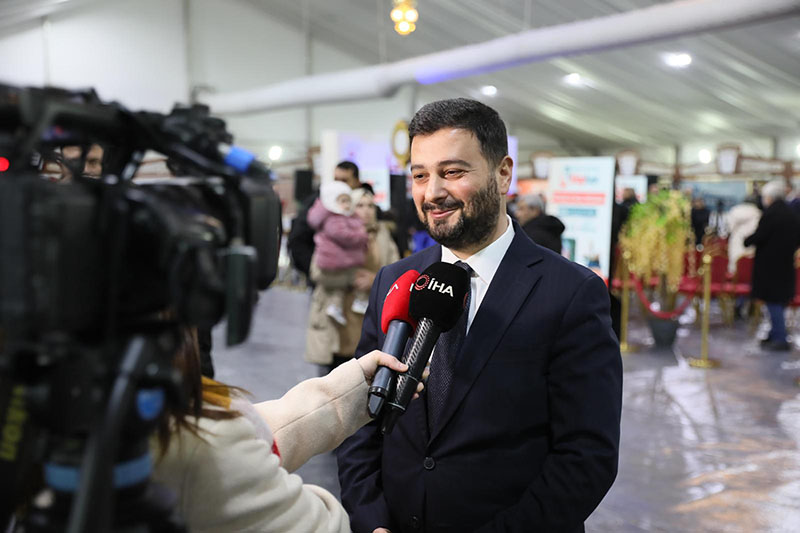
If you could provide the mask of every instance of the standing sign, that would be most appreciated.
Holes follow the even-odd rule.
[[[611,221],[613,204],[615,159],[611,157],[586,157],[584,158],[554,158],[550,161],[547,211],[561,220],[566,228],[562,238],[563,248],[562,255],[593,270],[604,279],[608,279],[610,262]]]

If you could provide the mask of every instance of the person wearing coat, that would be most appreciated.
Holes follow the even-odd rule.
[[[460,331],[464,340],[440,337],[431,357],[431,373],[422,398],[409,406],[390,433],[382,436],[379,423],[368,424],[342,444],[337,452],[342,499],[355,533],[426,533],[584,531],[583,523],[610,489],[617,471],[622,385],[622,367],[618,341],[611,329],[607,286],[596,274],[537,244],[505,212],[513,165],[508,153],[506,128],[496,111],[474,100],[458,99],[430,103],[420,109],[410,123],[412,192],[418,214],[438,244],[381,269],[374,282],[357,354],[382,346],[385,338],[380,326],[385,296],[396,279],[411,269],[422,272],[435,262],[458,263],[470,273],[470,287]]]
[[[756,247],[753,275],[752,297],[764,301],[769,312],[771,321],[771,329],[767,338],[762,341],[762,347],[768,350],[779,351],[788,351],[791,347],[787,341],[784,314],[787,304],[795,294],[795,281],[794,254],[800,244],[800,221],[797,216],[784,200],[785,194],[785,185],[783,180],[773,180],[762,187],[762,202],[765,209],[755,232],[744,240],[744,245]]]
[[[173,357],[173,368],[180,377],[180,401],[166,401],[156,421],[156,430],[149,440],[149,454],[140,456],[136,470],[129,469],[128,476],[149,474],[151,480],[172,493],[173,498],[160,497],[167,510],[173,507],[178,519],[193,533],[347,533],[351,531],[349,517],[335,496],[320,487],[304,483],[300,476],[292,473],[313,456],[331,450],[370,419],[367,407],[368,389],[380,365],[398,372],[407,371],[408,367],[389,354],[377,351],[343,365],[326,377],[306,380],[292,388],[280,399],[253,404],[238,389],[201,376],[201,364],[195,329],[183,327],[181,344]],[[32,469],[29,478],[19,485],[37,495],[31,502],[24,497],[13,514],[16,523],[21,524],[53,503],[52,495],[38,469]],[[151,524],[159,519],[146,513],[140,517]]]
[[[379,365],[394,366],[397,360],[386,354],[375,352],[368,357],[344,364],[326,377],[307,380],[293,387],[281,399],[252,404],[234,390],[203,378],[203,402],[205,410],[217,414],[234,413],[238,416],[221,417],[201,416],[195,419],[193,429],[178,429],[172,436],[164,453],[156,459],[153,479],[173,490],[177,496],[177,509],[191,532],[207,533],[241,531],[264,533],[306,533],[310,532],[347,533],[351,531],[348,515],[334,496],[321,487],[307,484],[293,472],[313,456],[331,450],[370,419],[366,406],[369,385]],[[408,368],[400,362],[400,371]]]
[[[537,194],[531,194],[520,197],[517,201],[516,217],[522,228],[534,242],[559,254],[562,252],[562,234],[565,229],[564,224],[556,217],[545,213],[541,196]]]
[[[746,255],[752,255],[756,252],[754,247],[745,247],[744,242],[745,238],[753,234],[756,230],[762,214],[761,210],[757,206],[758,201],[756,197],[747,197],[745,201],[732,207],[727,214],[726,224],[729,230],[728,245],[728,255],[729,261],[728,270],[732,275],[736,270],[736,264],[739,258]]]
[[[377,211],[372,193],[362,187],[352,192],[354,212],[363,221],[368,233],[368,242],[364,266],[356,271],[354,283],[354,287],[346,292],[344,304],[345,325],[338,324],[326,314],[326,299],[322,288],[318,286],[313,290],[309,316],[304,357],[307,362],[323,366],[321,371],[326,372],[337,365],[352,358],[360,337],[364,314],[353,310],[353,306],[356,290],[370,291],[376,273],[384,266],[399,260],[399,253],[387,222],[377,220]],[[311,275],[312,281],[319,276],[318,269],[314,266],[316,262],[312,260]]]

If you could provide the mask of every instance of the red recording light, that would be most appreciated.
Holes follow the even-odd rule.
[[[8,159],[4,157],[0,157],[0,172],[4,172],[8,170],[10,166],[10,163]]]

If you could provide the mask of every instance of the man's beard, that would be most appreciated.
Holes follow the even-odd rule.
[[[464,202],[453,199],[448,199],[439,204],[429,203],[423,203],[421,219],[430,236],[444,247],[457,250],[483,244],[488,240],[495,229],[499,214],[501,201],[497,181],[491,176],[486,186],[476,192],[469,201],[469,205],[465,207]],[[431,221],[427,215],[427,211],[438,209],[461,209],[459,218],[452,226],[448,225],[449,220]]]

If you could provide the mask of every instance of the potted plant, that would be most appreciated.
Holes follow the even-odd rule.
[[[679,191],[665,190],[649,197],[646,203],[637,204],[632,207],[619,239],[620,250],[628,260],[628,270],[645,285],[653,287],[652,296],[654,305],[646,307],[648,320],[657,346],[672,346],[678,326],[676,306],[679,286],[684,272],[684,256],[694,242],[694,236],[690,221],[690,201]]]

